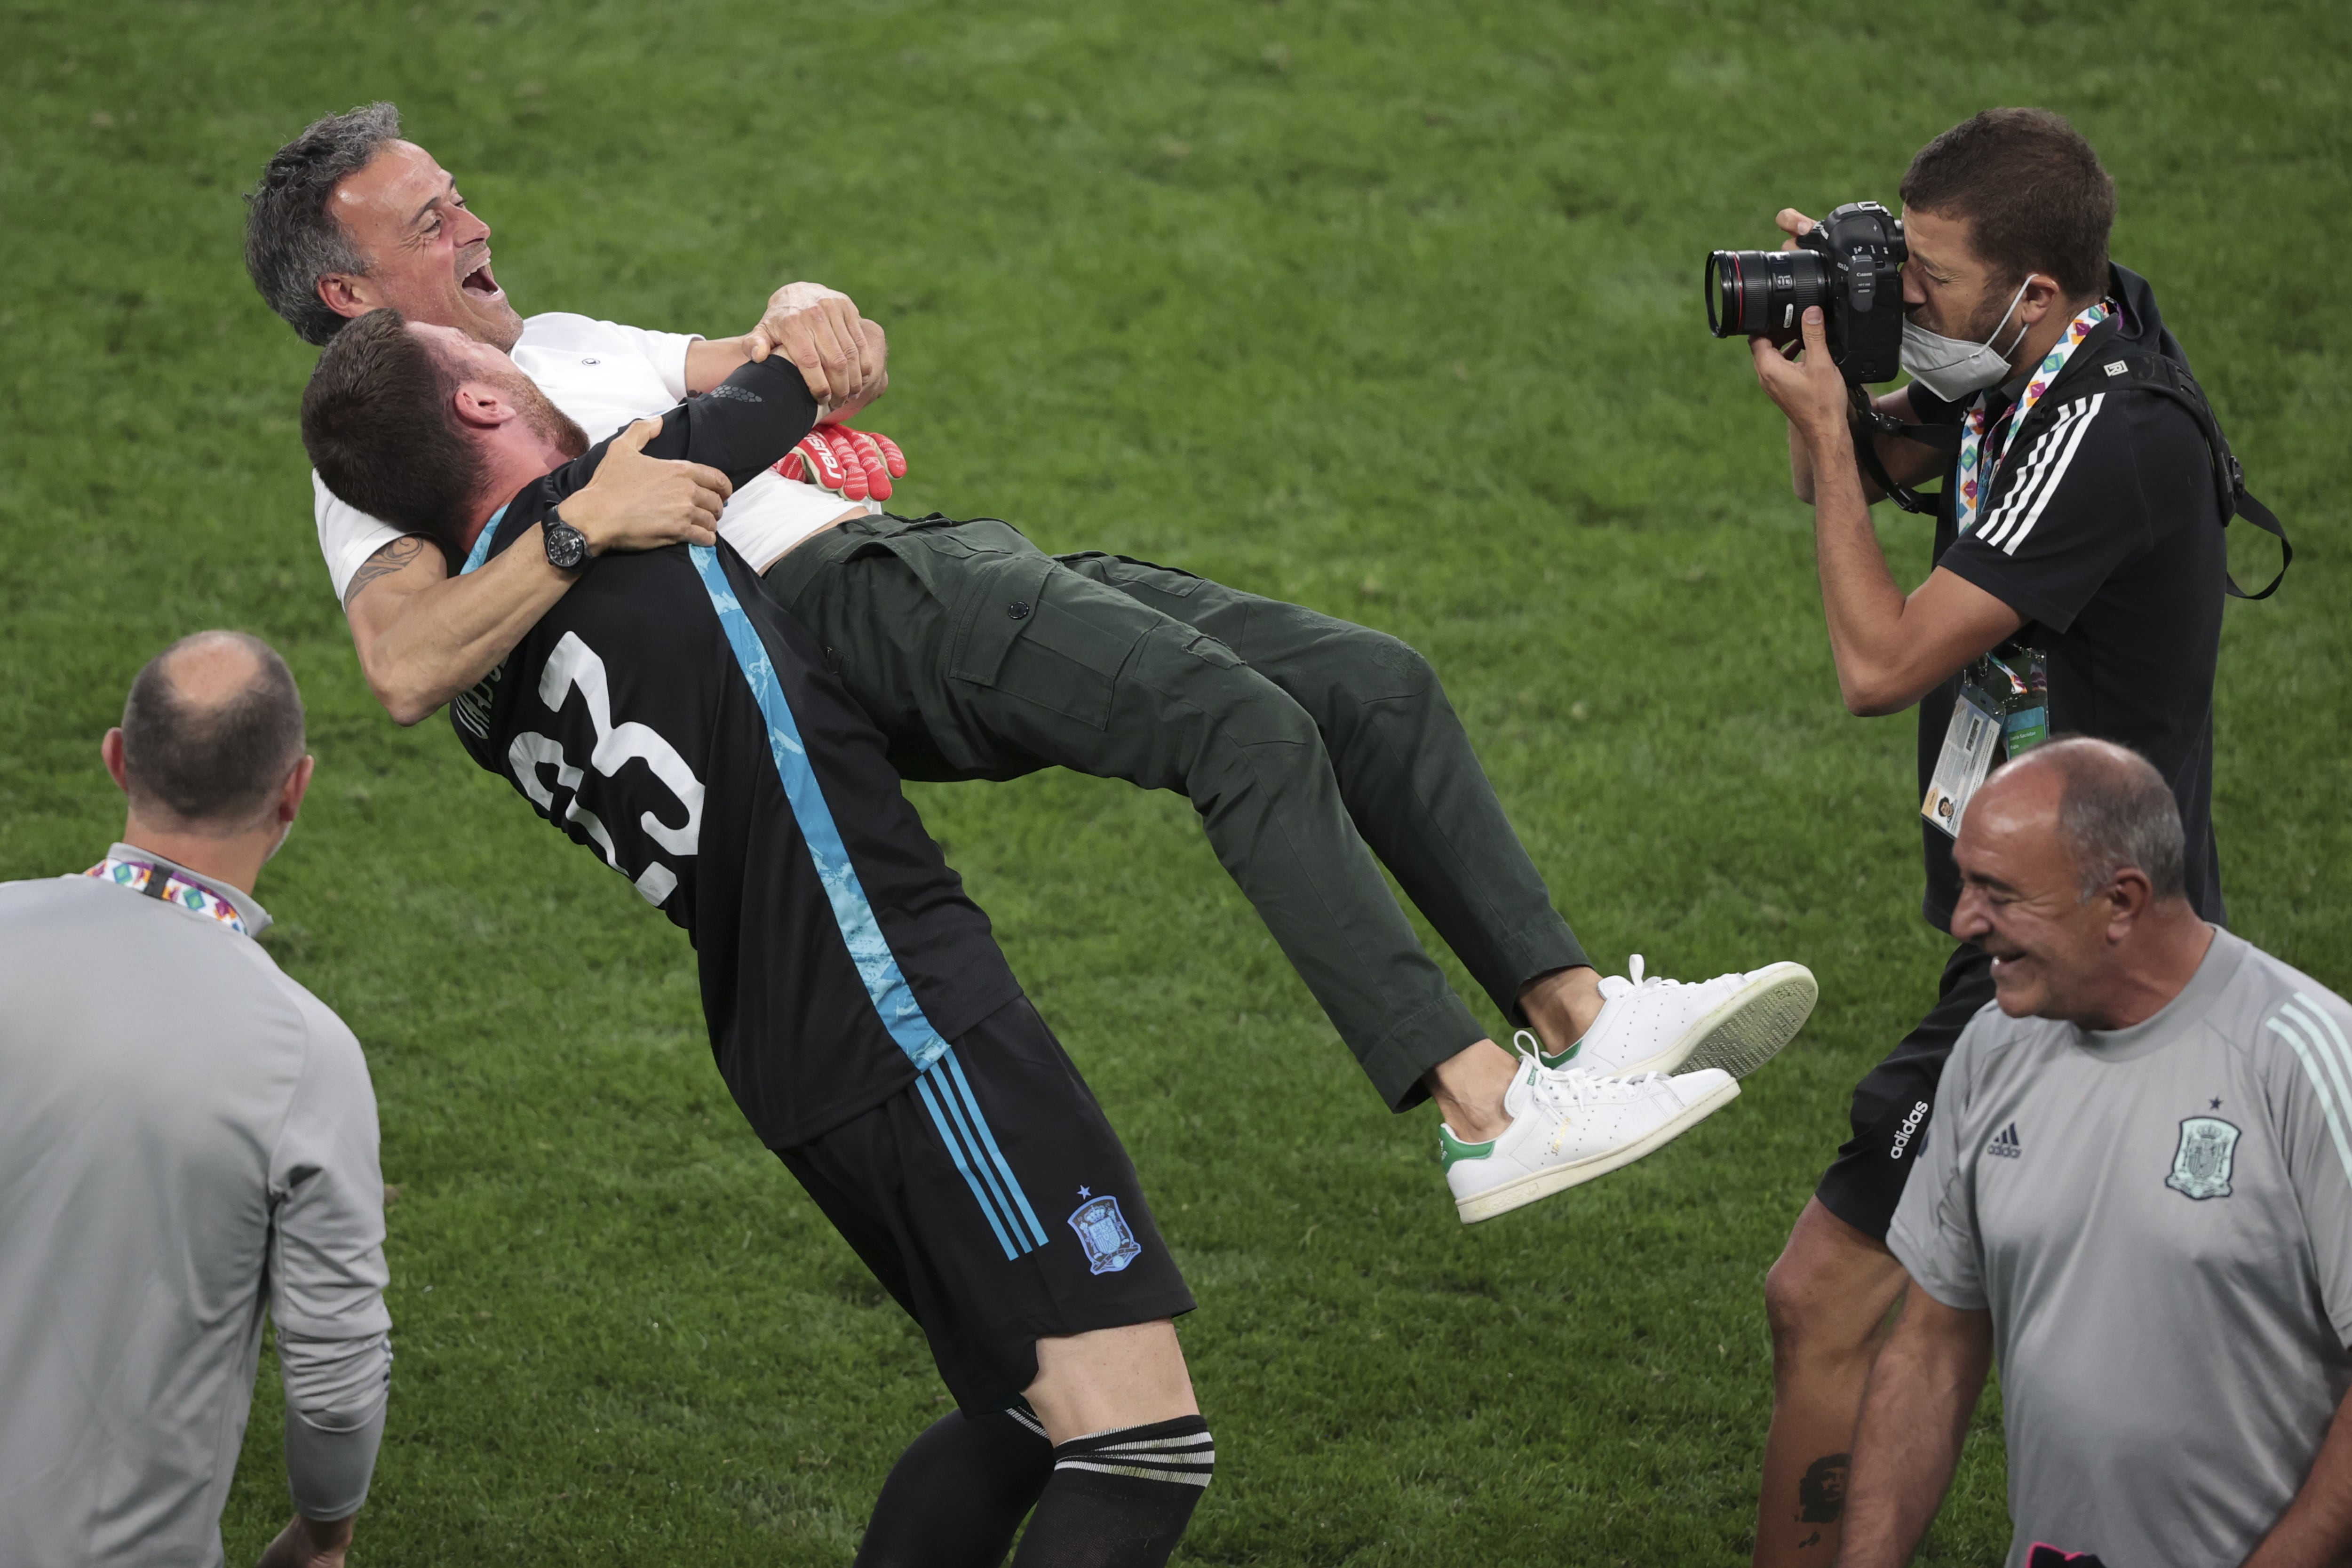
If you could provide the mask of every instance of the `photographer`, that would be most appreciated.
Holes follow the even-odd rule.
[[[2055,731],[2119,742],[2153,761],[2175,796],[2185,832],[2185,894],[2195,915],[2220,926],[2225,919],[2210,807],[2213,684],[2226,578],[2223,527],[2236,475],[2147,281],[2107,259],[2116,188],[2091,147],[2064,120],[2043,110],[1980,112],[1922,148],[1902,181],[1901,361],[1911,384],[1876,400],[1871,448],[1856,451],[1856,407],[1831,346],[1853,342],[1853,322],[1827,323],[1819,306],[1769,319],[1775,336],[1800,328],[1799,342],[1751,340],[1759,379],[1787,417],[1796,493],[1813,504],[1824,615],[1843,700],[1856,715],[1891,714],[1917,704],[1927,920],[1948,933],[1960,889],[1952,851],[1962,812],[2001,744],[2014,754]],[[1944,964],[1937,1004],[1854,1091],[1852,1130],[1767,1279],[1777,1394],[1763,1468],[1755,1563],[1829,1564],[1838,1552],[1846,1475],[1865,1382],[1906,1275],[1885,1242],[1907,1173],[1925,1144],[1943,1066],[1963,1027],[1994,995],[1993,959],[1962,940]],[[1873,500],[1940,475],[1932,573],[1907,595],[1893,576],[1869,519]],[[1812,220],[1783,210],[1780,226],[1802,237]]]

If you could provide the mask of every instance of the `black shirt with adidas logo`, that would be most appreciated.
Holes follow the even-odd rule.
[[[2158,353],[2186,365],[2185,353],[2162,321],[2147,281],[2119,266],[2111,269],[2109,297],[2120,309],[2089,332],[2010,442],[1969,536],[1958,535],[1954,514],[1957,456],[1948,472],[1937,519],[1934,562],[2003,601],[2027,621],[2018,639],[2047,652],[2051,731],[2088,735],[2128,745],[2148,758],[2171,784],[2186,832],[2187,893],[2204,919],[2225,921],[2218,854],[2210,821],[2213,688],[2224,600],[2225,536],[2207,447],[2196,420],[2173,400],[2144,391],[2120,390],[2120,360]],[[1927,884],[1923,913],[1947,930],[1960,889],[1949,836],[1923,821]],[[1918,784],[1927,793],[1963,678],[1957,674],[1919,703]],[[1924,423],[1958,423],[1969,405],[1944,403],[1913,383],[1913,410]]]

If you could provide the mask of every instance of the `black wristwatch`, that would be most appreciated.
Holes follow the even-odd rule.
[[[560,511],[551,508],[542,525],[543,542],[548,562],[558,570],[572,571],[587,562],[590,552],[585,536],[561,518]]]

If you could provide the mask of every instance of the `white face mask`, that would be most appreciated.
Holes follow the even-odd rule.
[[[2022,324],[2006,349],[1994,349],[1990,341],[2008,323],[2031,280],[2023,281],[2000,322],[1983,343],[1957,340],[1927,331],[1906,319],[1902,328],[1901,367],[1939,399],[1953,404],[2007,379],[2010,374],[2009,358],[2029,329]]]

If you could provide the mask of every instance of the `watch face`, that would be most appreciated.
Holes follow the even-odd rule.
[[[588,554],[584,535],[559,519],[549,520],[543,531],[547,556],[551,563],[561,570],[571,570],[580,565]]]

